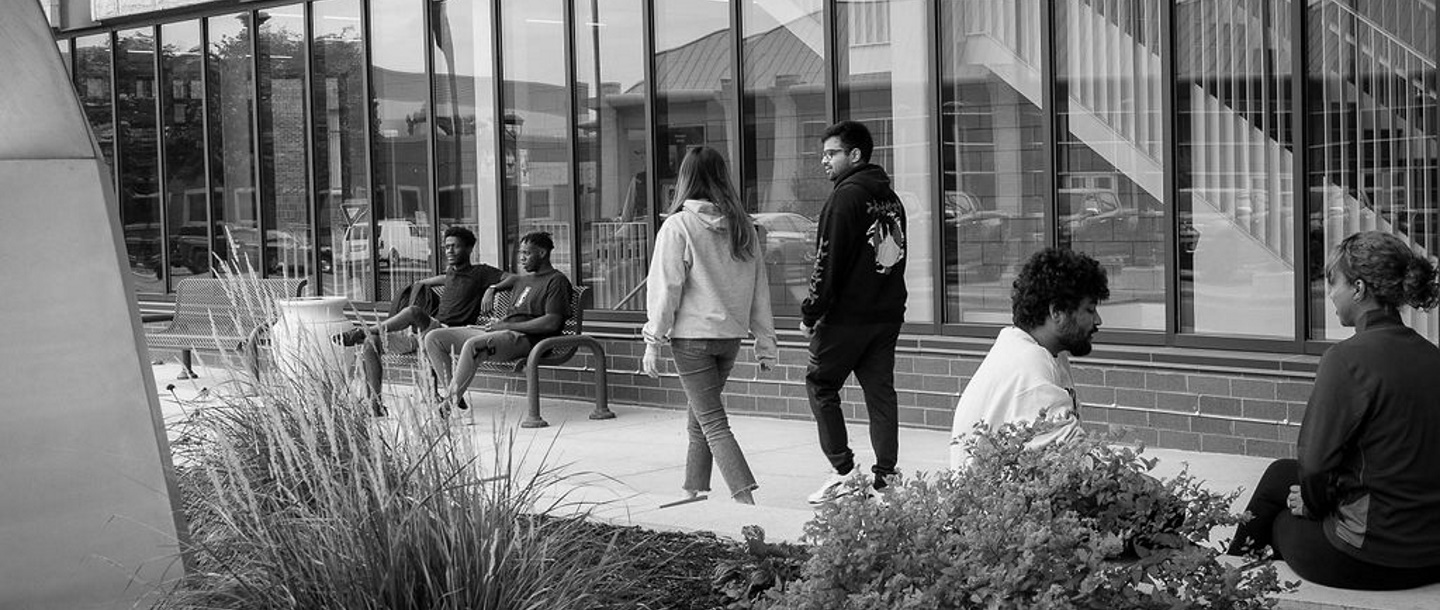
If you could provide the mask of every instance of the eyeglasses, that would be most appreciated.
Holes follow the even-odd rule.
[[[845,149],[823,149],[822,152],[822,157],[829,158],[839,154],[847,152]]]

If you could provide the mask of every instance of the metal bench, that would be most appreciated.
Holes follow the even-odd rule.
[[[495,373],[512,374],[524,372],[526,380],[528,411],[520,425],[526,428],[544,427],[549,425],[540,415],[540,391],[539,368],[543,366],[559,366],[567,363],[583,348],[588,349],[595,359],[594,379],[596,390],[595,408],[588,417],[593,420],[613,419],[615,415],[608,407],[608,373],[604,348],[595,338],[583,334],[583,317],[582,296],[588,287],[578,286],[572,292],[570,312],[565,321],[561,335],[542,340],[533,347],[527,357],[511,361],[483,361],[477,370]],[[421,368],[418,354],[393,354],[387,352],[381,360],[388,371],[393,367],[410,367],[413,371]],[[482,316],[481,322],[498,319],[496,312],[507,312],[514,298],[509,290],[495,293],[491,311]],[[437,294],[443,291],[443,286],[432,287]]]
[[[275,299],[301,296],[309,280],[302,278],[260,278],[237,276],[224,279],[206,278],[184,278],[176,284],[175,310],[171,313],[146,315],[141,318],[143,323],[170,322],[165,328],[152,332],[146,331],[146,344],[152,349],[180,349],[182,369],[179,379],[192,379],[197,377],[192,368],[192,349],[236,350],[244,352],[253,374],[256,367],[254,346],[246,344],[251,331],[272,321],[276,311]]]

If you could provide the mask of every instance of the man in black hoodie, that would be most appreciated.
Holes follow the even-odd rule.
[[[847,491],[845,483],[855,469],[854,456],[849,447],[839,391],[852,371],[862,387],[867,409],[871,444],[876,456],[872,489],[885,488],[887,478],[895,473],[898,450],[897,400],[894,385],[895,347],[904,316],[907,293],[904,277],[906,249],[906,213],[884,169],[869,162],[874,142],[867,128],[859,122],[843,121],[828,128],[823,137],[822,165],[835,186],[820,215],[815,260],[808,295],[802,306],[802,330],[810,340],[811,357],[805,381],[819,431],[820,446],[835,471],[809,499],[810,504],[822,504]]]

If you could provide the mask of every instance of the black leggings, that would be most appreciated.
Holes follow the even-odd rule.
[[[1274,462],[1267,468],[1245,510],[1254,517],[1240,526],[1227,552],[1232,555],[1243,555],[1246,548],[1261,549],[1268,544],[1273,550],[1277,559],[1284,559],[1300,578],[1319,584],[1339,588],[1369,590],[1392,590],[1413,588],[1440,581],[1440,565],[1421,568],[1394,568],[1362,561],[1336,548],[1326,537],[1322,521],[1298,517],[1290,513],[1287,504],[1290,486],[1299,483],[1298,460],[1282,459]]]

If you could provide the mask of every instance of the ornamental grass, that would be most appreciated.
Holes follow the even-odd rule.
[[[389,401],[390,417],[373,418],[358,389],[357,371],[303,365],[233,382],[213,392],[215,404],[190,409],[169,431],[189,536],[182,544],[188,575],[164,587],[160,608],[436,609],[440,608],[565,610],[593,607],[599,590],[625,568],[625,553],[606,532],[583,521],[593,506],[567,498],[569,475],[547,463],[548,449],[536,456],[518,447],[511,426],[498,426],[488,440],[442,418],[420,392]],[[234,290],[245,291],[244,281],[235,281]]]

